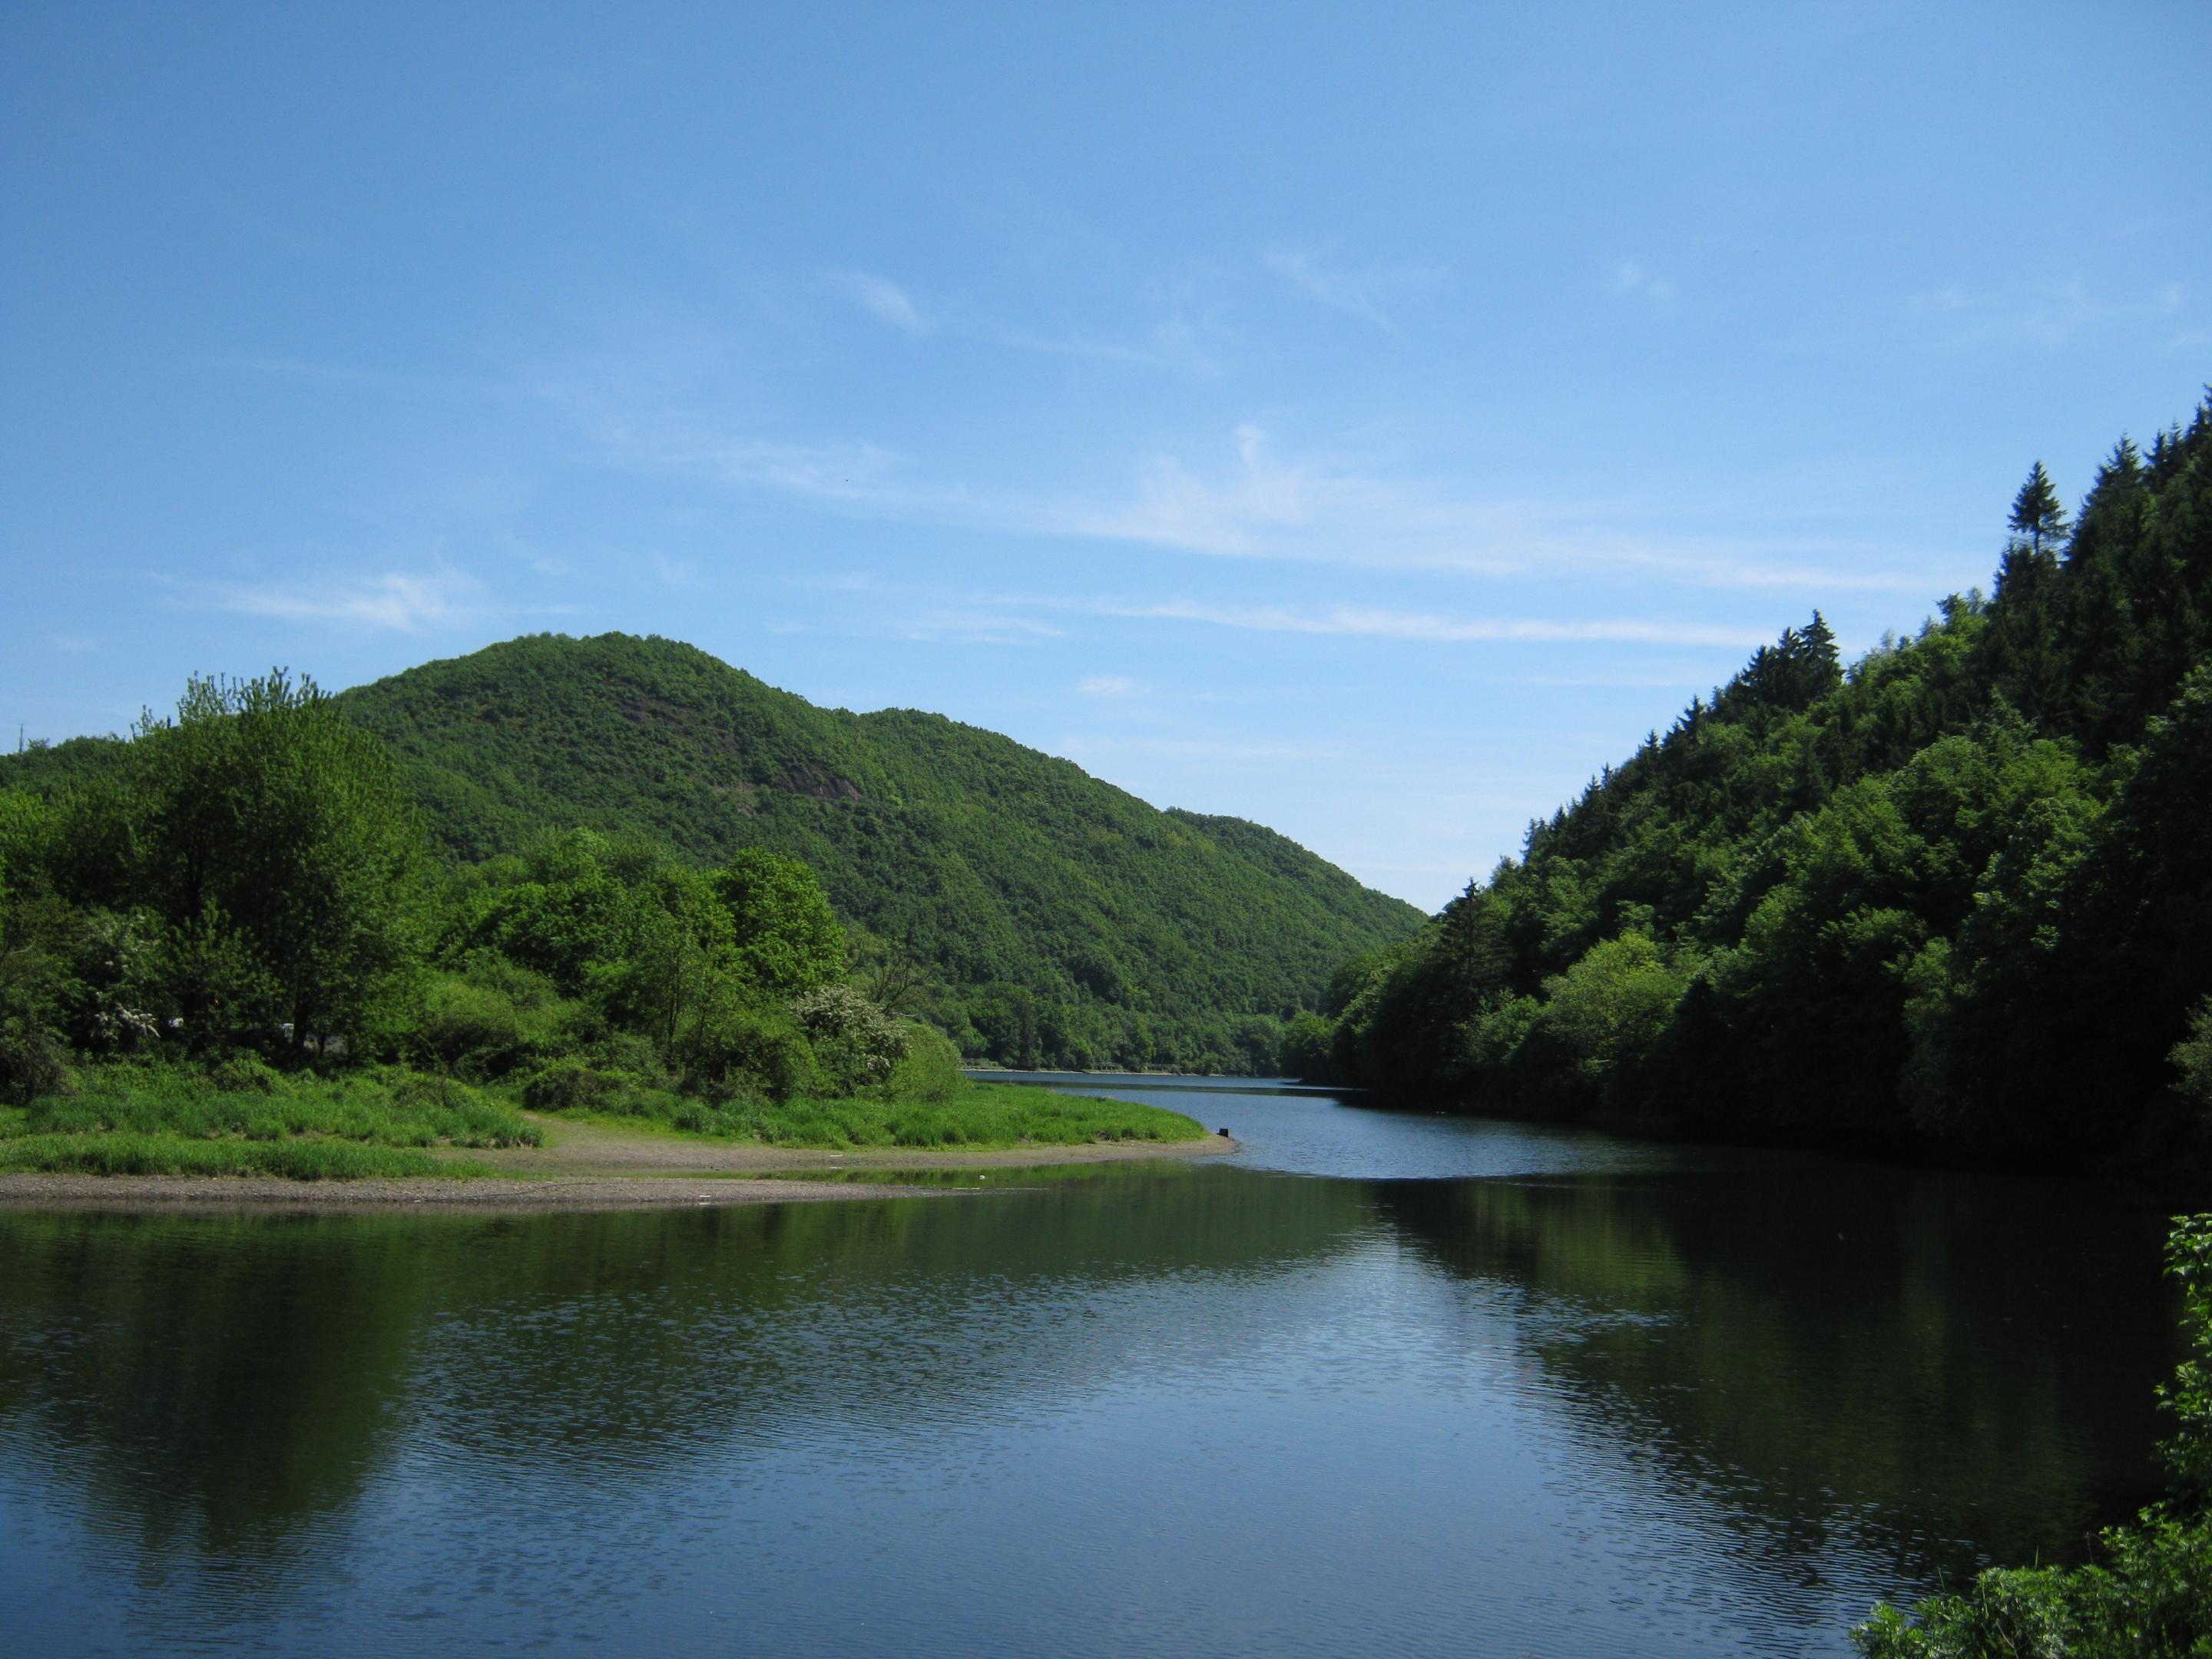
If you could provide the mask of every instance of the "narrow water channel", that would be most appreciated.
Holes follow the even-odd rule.
[[[2152,1388],[2175,1357],[2158,1210],[2102,1188],[1378,1112],[1255,1083],[1060,1079],[1177,1105],[1242,1143],[1225,1158],[994,1175],[989,1194],[607,1215],[372,1217],[0,1213],[0,1595],[11,1654],[450,1653],[1236,1655],[1671,1656],[1840,1654],[1865,1607],[2001,1559],[2069,1558],[2154,1486]]]

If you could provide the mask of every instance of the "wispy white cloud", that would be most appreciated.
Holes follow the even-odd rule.
[[[449,571],[422,575],[392,572],[372,578],[331,582],[299,581],[258,586],[237,584],[194,590],[215,608],[240,614],[285,620],[343,623],[410,633],[459,619],[471,611],[467,600],[480,586],[473,580]]]
[[[1359,319],[1392,333],[1401,331],[1389,305],[1437,285],[1444,276],[1441,267],[1419,264],[1370,264],[1352,269],[1334,263],[1325,248],[1278,246],[1261,256],[1267,267],[1318,303]]]
[[[789,441],[728,430],[670,400],[640,399],[624,381],[584,375],[546,381],[539,393],[576,422],[611,465],[708,477],[741,490],[784,495],[847,516],[1069,541],[1133,544],[1205,556],[1536,580],[1579,572],[1633,571],[1680,586],[1939,592],[1951,585],[1958,555],[1806,538],[1762,542],[1678,538],[1621,526],[1616,503],[1473,499],[1431,480],[1319,454],[1283,458],[1255,422],[1236,426],[1222,452],[1190,458],[1170,451],[1133,462],[1122,492],[1054,493],[952,480],[921,460],[869,441]]]
[[[1744,648],[1765,642],[1763,631],[1711,624],[1638,618],[1563,619],[1459,617],[1438,612],[1343,605],[1304,610],[1270,606],[1226,606],[1183,601],[1128,602],[1109,599],[1038,599],[1026,602],[1034,606],[1135,620],[1185,622],[1243,630],[1446,643],[1484,642],[1605,643],[1625,642]]]
[[[1638,296],[1662,305],[1674,298],[1675,289],[1673,282],[1656,275],[1638,260],[1623,260],[1615,269],[1612,284],[1614,294],[1625,296]]]
[[[987,644],[996,645],[1031,644],[1063,636],[1063,629],[1048,622],[984,606],[967,607],[953,606],[906,612],[872,630],[915,643],[966,645]]]
[[[1170,319],[1128,340],[1067,334],[1051,334],[1014,328],[984,328],[975,337],[988,343],[1021,351],[1088,362],[1163,371],[1192,379],[1210,379],[1219,374],[1218,363],[1195,331],[1181,319]]]
[[[676,560],[663,551],[655,550],[650,557],[655,575],[665,584],[672,587],[690,589],[702,586],[697,561],[694,559]]]
[[[1947,324],[1946,344],[1960,345],[1990,341],[2057,348],[2118,328],[2172,324],[2184,314],[2188,299],[2183,284],[2175,281],[2129,299],[2094,294],[2079,280],[1993,291],[1978,291],[1952,285],[1911,297],[1908,310]]]
[[[1768,631],[1696,621],[1629,617],[1560,618],[1463,615],[1438,611],[1343,604],[1308,606],[1224,605],[1184,599],[1158,600],[1109,595],[1032,592],[972,592],[948,600],[931,600],[926,586],[909,583],[879,585],[872,579],[850,590],[889,600],[886,621],[854,617],[856,629],[920,641],[977,640],[1006,642],[1061,637],[1066,630],[1051,618],[1085,617],[1142,623],[1180,623],[1254,632],[1452,644],[1481,643],[1643,644],[1741,649],[1767,642]],[[1134,698],[1148,688],[1127,676],[1097,673],[1077,682],[1079,694],[1103,700]],[[1703,683],[1709,670],[1681,670],[1659,678],[1598,679],[1583,676],[1536,683],[1692,685]]]
[[[930,331],[933,325],[919,313],[906,290],[887,279],[865,271],[833,272],[831,278],[860,307],[879,320],[911,335],[920,336]]]
[[[1781,539],[1749,548],[1719,541],[1697,542],[1671,547],[1637,543],[1620,537],[1593,536],[1581,539],[1577,553],[1585,567],[1638,569],[1688,585],[1728,588],[1784,588],[1823,591],[1904,592],[1929,594],[1942,585],[1938,571],[1945,562],[1937,556],[1923,552],[1909,568],[1873,561],[1870,550],[1833,540]]]
[[[900,481],[905,461],[891,451],[867,443],[820,444],[786,443],[725,438],[671,426],[654,436],[642,436],[639,453],[678,470],[706,471],[732,485],[863,507],[888,509],[889,517],[927,516],[933,506],[929,492]]]
[[[1239,465],[1226,478],[1209,481],[1193,473],[1176,457],[1159,457],[1146,471],[1134,502],[1115,507],[1063,509],[1064,533],[1158,544],[1218,555],[1247,556],[1265,552],[1267,533],[1309,524],[1317,506],[1316,482],[1299,469],[1276,466],[1267,454],[1264,434],[1249,423],[1236,429],[1235,441]]]
[[[1076,689],[1083,696],[1097,698],[1125,698],[1135,695],[1140,689],[1137,682],[1126,677],[1109,675],[1091,675],[1079,681]]]
[[[1300,765],[1343,763],[1350,757],[1343,744],[1203,738],[1180,738],[1119,734],[1084,734],[1063,739],[1057,748],[1073,756],[1138,753],[1213,762],[1293,763]]]

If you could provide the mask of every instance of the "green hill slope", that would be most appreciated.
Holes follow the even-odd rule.
[[[1413,907],[1376,892],[1284,837],[1240,820],[1158,810],[1062,761],[938,715],[902,709],[859,714],[817,708],[685,644],[609,635],[521,638],[344,693],[346,711],[391,744],[438,840],[464,860],[516,850],[543,829],[576,826],[646,836],[709,863],[741,847],[761,846],[803,858],[819,872],[842,915],[922,958],[943,985],[932,1012],[978,1053],[1064,1064],[1273,1065],[1279,1020],[1322,1000],[1331,969],[1346,957],[1409,936],[1423,919]],[[100,744],[75,742],[0,764],[0,783],[51,781],[99,767]]]
[[[1993,594],[1954,596],[1914,638],[1887,641],[1846,669],[1818,614],[1596,781],[1407,945],[1352,965],[1339,983],[1334,1029],[1298,1028],[1296,1064],[1409,1097],[1496,1111],[1655,1118],[1722,1133],[1929,1148],[1948,1158],[2076,1161],[2087,1153],[2212,1170],[2212,398],[2143,451],[2124,439],[2104,463],[2071,525],[2039,463],[2015,500]]]

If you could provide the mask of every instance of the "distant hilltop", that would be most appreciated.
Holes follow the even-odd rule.
[[[944,1022],[981,1053],[1010,1062],[1273,1070],[1284,1021],[1321,1003],[1337,963],[1412,934],[1423,917],[1275,832],[1241,819],[1157,809],[1071,763],[937,714],[900,709],[860,714],[818,708],[684,643],[610,633],[588,638],[534,635],[415,668],[340,696],[351,719],[388,741],[439,844],[465,862],[518,851],[545,830],[579,827],[650,840],[706,863],[757,846],[802,858],[819,873],[840,915],[932,982]],[[0,761],[0,783],[48,784],[101,766],[112,740],[78,740]]]

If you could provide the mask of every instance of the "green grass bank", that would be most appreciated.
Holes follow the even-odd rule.
[[[278,1071],[248,1055],[203,1069],[177,1065],[114,1063],[77,1067],[67,1091],[41,1097],[27,1107],[0,1108],[0,1171],[140,1176],[259,1176],[310,1181],[436,1176],[464,1179],[488,1173],[469,1150],[538,1148],[546,1139],[534,1115],[592,1122],[668,1139],[803,1150],[890,1149],[984,1151],[1115,1142],[1185,1143],[1204,1138],[1203,1127],[1184,1115],[1148,1104],[1062,1096],[1013,1085],[966,1083],[924,1098],[896,1096],[713,1103],[628,1079],[571,1068],[551,1086],[479,1085],[399,1067],[378,1067],[328,1077]],[[504,1172],[527,1175],[527,1164],[507,1161]]]

